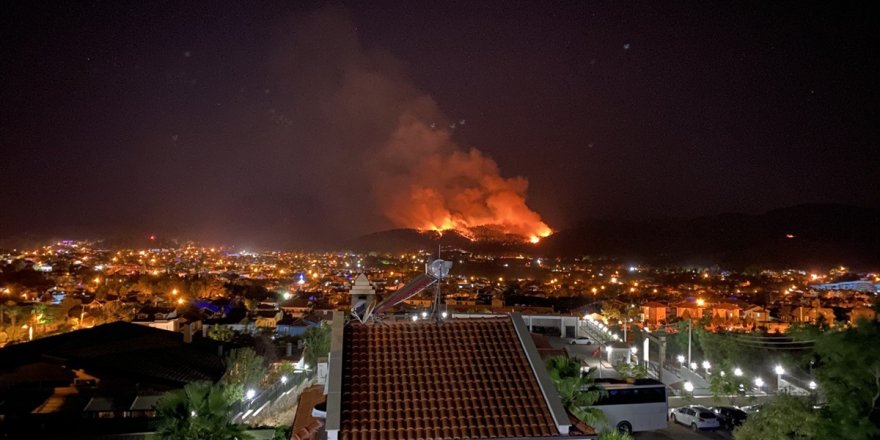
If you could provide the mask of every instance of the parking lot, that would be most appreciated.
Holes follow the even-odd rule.
[[[728,440],[733,438],[731,432],[725,430],[692,432],[689,428],[679,424],[674,424],[670,422],[667,428],[661,430],[634,434],[635,439],[644,440],[662,440],[673,439],[692,440],[705,439]],[[569,338],[549,337],[549,341],[555,348],[566,348],[570,356],[581,358],[591,367],[599,366],[599,358],[594,355],[597,345],[568,345]],[[616,377],[616,372],[606,362],[601,370],[604,377]],[[671,399],[670,407],[682,405],[677,399]],[[713,405],[709,401],[698,404]]]
[[[729,440],[733,438],[730,431],[723,430],[711,431],[704,431],[694,432],[682,425],[669,423],[669,427],[665,429],[651,432],[635,433],[634,438],[640,440],[668,440],[666,439],[683,440],[714,439]]]

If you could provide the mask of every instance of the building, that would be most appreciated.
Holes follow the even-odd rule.
[[[117,322],[43,338],[30,342],[0,348],[0,396],[16,398],[0,398],[0,434],[5,433],[13,438],[41,438],[54,437],[94,438],[115,433],[149,431],[156,415],[151,406],[163,393],[197,381],[217,381],[224,373],[222,343],[205,338],[187,341],[184,334],[123,322]]]
[[[869,292],[876,293],[880,292],[880,283],[876,283],[868,280],[859,280],[855,281],[851,281],[832,283],[811,285],[812,288],[818,290],[845,291],[850,291]]]
[[[729,303],[718,303],[711,306],[710,308],[713,318],[717,318],[727,320],[737,320],[740,318],[740,314],[741,310],[739,306]]]
[[[652,326],[656,326],[666,322],[667,307],[666,305],[655,301],[651,301],[641,305],[641,311],[643,316],[643,320],[648,324]]]
[[[326,434],[329,440],[433,438],[438,439],[468,438],[509,439],[566,437],[571,438],[592,438],[587,436],[569,436],[573,424],[561,402],[522,318],[516,314],[486,318],[404,321],[391,321],[344,324],[341,314],[336,314],[333,321],[327,396]]]
[[[835,322],[835,317],[833,309],[821,307],[809,307],[799,306],[791,311],[791,319],[793,322],[810,323],[817,323],[821,318],[826,324],[831,324]]]
[[[759,324],[771,321],[769,311],[762,307],[757,305],[753,305],[746,308],[743,312],[743,316],[745,320]]]
[[[877,316],[876,312],[873,308],[864,306],[858,306],[851,309],[849,313],[849,320],[850,324],[856,324],[860,320],[864,320],[871,321],[876,320]]]
[[[683,320],[690,319],[699,319],[703,317],[703,313],[704,309],[691,302],[684,301],[674,305],[676,313],[676,317]]]

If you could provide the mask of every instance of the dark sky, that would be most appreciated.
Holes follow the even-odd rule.
[[[880,153],[878,149],[878,15],[865,5],[799,2],[513,2],[353,2],[337,3],[273,1],[151,2],[114,0],[85,2],[2,2],[0,19],[0,237],[21,234],[167,234],[234,243],[281,247],[305,246],[393,226],[382,194],[402,179],[433,171],[419,162],[388,162],[385,144],[404,113],[444,128],[461,151],[474,147],[496,163],[501,176],[528,179],[527,203],[553,228],[563,228],[587,217],[637,218],[759,211],[806,202],[831,202],[880,207]]]

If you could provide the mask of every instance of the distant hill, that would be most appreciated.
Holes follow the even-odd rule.
[[[436,250],[438,244],[479,252],[525,252],[556,256],[583,256],[608,257],[657,264],[679,264],[720,265],[733,268],[759,267],[826,267],[839,264],[867,268],[880,268],[880,210],[843,205],[809,204],[773,210],[759,215],[724,214],[686,219],[657,219],[645,221],[626,221],[593,219],[584,221],[575,227],[559,231],[536,245],[481,240],[473,241],[452,231],[441,234],[407,229],[397,229],[369,234],[346,243],[344,247],[357,251],[401,252],[421,249]]]
[[[776,267],[825,267],[838,264],[872,268],[880,267],[880,210],[842,205],[808,204],[773,210],[759,215],[725,214],[687,219],[666,219],[637,222],[598,220],[584,221],[577,227],[558,232],[544,241],[540,248],[549,255],[591,255],[629,258],[652,263],[707,264],[720,264],[727,267],[767,266]]]
[[[473,252],[513,252],[534,251],[534,246],[521,243],[516,243],[507,238],[472,240],[454,231],[445,231],[441,233],[433,231],[421,231],[414,229],[400,228],[372,233],[349,241],[342,246],[348,249],[359,252],[391,252],[395,253],[421,250],[434,251],[441,245],[446,249],[454,248],[467,250]]]

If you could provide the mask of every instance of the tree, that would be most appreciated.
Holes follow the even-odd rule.
[[[738,427],[733,433],[736,440],[793,440],[823,438],[818,436],[819,421],[817,412],[813,410],[805,400],[785,394],[777,396],[763,407],[760,412],[753,413],[742,426]]]
[[[839,331],[826,331],[816,339],[814,349],[819,361],[814,369],[820,391],[827,400],[829,406],[823,411],[822,438],[861,439],[879,438],[880,434],[880,373],[880,328],[878,321],[859,320],[855,327]]]
[[[321,325],[309,328],[303,335],[305,363],[311,368],[315,368],[317,364],[317,360],[322,357],[326,357],[329,353],[330,349],[331,331],[329,324],[326,322],[322,322]]]
[[[165,440],[238,440],[248,439],[252,437],[245,433],[243,425],[235,425],[230,422],[231,400],[222,385],[214,385],[209,382],[195,382],[187,385],[182,389],[168,392],[157,402],[157,410],[159,418],[159,423],[156,433],[159,438]]]
[[[592,407],[601,396],[603,392],[594,385],[594,369],[585,373],[581,371],[581,363],[577,360],[562,356],[558,356],[547,360],[548,375],[555,386],[564,405],[569,412],[579,419],[593,427],[606,425],[605,415],[599,409]]]
[[[220,341],[226,342],[231,341],[234,335],[233,331],[230,327],[223,325],[211,325],[207,333],[208,337],[215,340]]]
[[[244,395],[246,389],[250,387],[258,387],[262,381],[266,373],[266,366],[263,358],[255,353],[254,350],[248,347],[231,350],[224,361],[226,371],[220,382],[227,386],[226,391],[232,399],[241,399]]]
[[[648,373],[647,368],[643,365],[638,365],[630,363],[624,362],[618,362],[614,367],[621,379],[642,379],[647,377]]]
[[[720,400],[722,396],[727,396],[730,405],[734,405],[735,401],[737,397],[742,397],[746,395],[746,382],[743,377],[734,375],[728,367],[721,366],[709,376],[709,389],[715,401]]]

